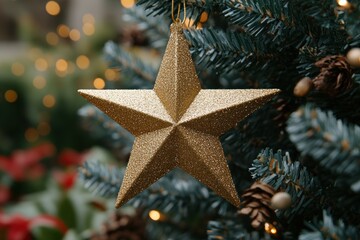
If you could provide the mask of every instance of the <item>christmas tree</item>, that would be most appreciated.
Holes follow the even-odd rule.
[[[184,31],[203,89],[280,89],[281,93],[272,100],[220,137],[221,142],[241,203],[240,208],[236,208],[204,185],[181,170],[172,171],[124,205],[123,209],[136,209],[136,217],[117,216],[110,219],[99,233],[87,235],[88,239],[302,239],[360,239],[360,213],[360,165],[360,3],[356,1],[335,0],[186,0],[184,9],[181,0],[174,0],[175,14],[179,9],[179,18],[184,20]],[[127,33],[135,41],[145,42],[148,55],[155,53],[156,61],[143,58],[133,51],[129,52],[128,47],[109,41],[104,48],[104,53],[110,67],[121,71],[121,81],[107,81],[106,89],[152,89],[157,75],[158,63],[165,49],[172,20],[172,1],[138,0],[137,5],[124,11],[124,18],[131,27]],[[95,138],[103,140],[105,146],[109,148],[124,166],[119,169],[89,159],[79,170],[84,186],[97,194],[116,199],[134,138],[123,128],[94,106],[88,105],[78,110],[84,126]],[[131,7],[134,1],[122,1],[124,5]]]

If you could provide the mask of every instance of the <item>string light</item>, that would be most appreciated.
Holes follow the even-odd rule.
[[[15,101],[19,98],[18,97],[17,93],[13,90],[7,90],[4,95],[5,100],[10,103],[12,103],[17,102]]]
[[[35,64],[35,68],[39,71],[46,71],[48,67],[48,61],[47,63],[46,59],[42,58],[38,58],[37,60],[36,58]]]
[[[159,211],[153,210],[152,209],[149,213],[150,220],[151,219],[154,221],[159,221],[161,219],[161,215]]]
[[[96,78],[93,82],[94,87],[97,89],[103,89],[105,86],[105,81],[101,78]]]
[[[84,70],[88,68],[90,64],[90,61],[88,57],[84,55],[79,55],[81,56],[78,56],[76,60],[76,64],[80,69]]]
[[[346,0],[337,0],[338,5],[345,8],[350,8],[351,4]]]
[[[265,223],[264,226],[265,231],[270,234],[274,235],[277,234],[277,230],[274,225],[269,223]]]
[[[200,20],[198,20],[202,23],[205,23],[208,19],[208,13],[204,11],[204,13],[203,11],[200,17]]]
[[[25,72],[25,68],[23,64],[19,63],[13,63],[11,69],[12,73],[16,76],[22,76],[24,73]]]
[[[122,0],[120,1],[122,6],[126,8],[132,8],[135,4],[135,0]]]
[[[44,106],[48,108],[51,108],[55,106],[56,102],[56,100],[54,96],[49,94],[50,95],[47,95],[43,97],[43,101],[42,101]]]
[[[54,46],[58,44],[59,40],[59,39],[56,33],[52,32],[50,32],[46,34],[46,40],[48,44]]]
[[[72,29],[69,33],[69,36],[72,41],[79,41],[81,37],[80,31],[76,29]]]
[[[61,8],[59,4],[57,2],[53,1],[48,1],[50,2],[47,2],[45,7],[46,11],[49,15],[55,16],[59,14],[61,10]]]
[[[33,80],[33,86],[38,89],[43,89],[46,85],[46,79],[42,76],[36,76]]]

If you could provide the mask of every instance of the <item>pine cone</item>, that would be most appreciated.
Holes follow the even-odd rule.
[[[277,124],[280,129],[281,129],[287,126],[286,125],[287,121],[290,116],[299,106],[299,104],[298,103],[293,101],[293,100],[280,97],[279,96],[273,104],[274,108],[276,109],[277,113],[273,118],[273,119]]]
[[[145,234],[145,223],[142,218],[140,214],[136,214],[135,216],[125,215],[117,212],[110,216],[109,220],[104,223],[100,231],[93,234],[87,239],[90,240],[142,240],[146,239]]]
[[[336,55],[334,56],[328,56],[316,62],[315,65],[316,67],[321,68],[319,75],[313,79],[314,86],[317,90],[325,93],[333,97],[349,89],[353,86],[352,69],[350,65],[346,60],[345,56]]]
[[[271,186],[261,182],[256,182],[247,190],[246,190],[242,196],[242,204],[243,208],[237,212],[242,215],[246,215],[250,217],[251,221],[251,226],[258,230],[265,222],[271,222],[275,218],[275,214],[274,210],[270,207],[272,198],[275,193],[275,191]]]

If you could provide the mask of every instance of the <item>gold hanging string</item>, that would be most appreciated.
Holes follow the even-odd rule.
[[[178,7],[177,17],[175,19],[174,12],[174,1],[176,0],[172,0],[172,7],[171,11],[172,17],[173,22],[180,22],[180,17],[179,19],[180,15],[181,5],[179,2]],[[186,0],[183,1],[184,13],[184,17],[182,23],[184,23],[186,18]]]

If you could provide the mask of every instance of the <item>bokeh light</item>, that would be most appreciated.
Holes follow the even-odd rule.
[[[105,81],[101,78],[96,78],[93,82],[94,87],[97,89],[103,89],[105,86]]]
[[[120,2],[122,6],[126,8],[130,8],[134,6],[135,4],[135,0],[121,0]]]
[[[11,67],[11,69],[12,73],[16,76],[22,76],[25,72],[25,68],[23,64],[19,63],[15,62],[17,63],[13,63]]]
[[[39,135],[44,136],[45,136],[49,134],[51,130],[51,128],[49,124],[50,123],[44,122],[40,122],[38,125],[37,130],[39,134]]]
[[[83,70],[87,69],[89,67],[90,63],[90,61],[88,57],[84,55],[79,55],[81,56],[78,56],[76,60],[76,64],[78,67],[79,68]]]
[[[59,38],[57,34],[53,32],[50,32],[46,34],[46,40],[48,44],[54,46],[58,44],[59,40]]]
[[[73,41],[79,41],[81,37],[80,31],[76,29],[72,29],[69,34],[70,39]]]
[[[7,90],[4,95],[5,100],[10,103],[12,103],[16,102],[16,101],[18,98],[18,93],[17,95],[16,91],[12,90]]]
[[[49,94],[43,97],[43,101],[42,101],[44,106],[48,108],[51,108],[55,106],[56,102],[56,100],[54,96]]]
[[[53,16],[55,16],[59,14],[61,10],[61,8],[59,4],[57,2],[53,1],[49,1],[48,3],[47,1],[45,8],[47,13]]]
[[[59,59],[58,61],[57,59],[56,65],[56,69],[61,72],[63,72],[67,71],[68,67],[68,65],[67,61],[63,59]]]
[[[70,31],[69,27],[64,24],[60,24],[57,28],[57,31],[60,37],[66,38],[69,37]]]
[[[95,28],[94,24],[90,23],[84,23],[83,27],[82,28],[83,31],[85,35],[90,36],[94,34],[95,32]]]
[[[36,129],[32,128],[28,128],[25,132],[24,137],[25,135],[25,139],[29,142],[33,142],[36,141],[39,137],[39,135]]]
[[[46,82],[47,83],[45,78],[42,76],[36,76],[33,80],[33,86],[38,89],[42,89],[46,86]]]
[[[106,69],[105,72],[105,78],[108,80],[113,81],[118,79],[119,77],[119,72],[114,69]]]
[[[37,58],[39,59],[36,59],[35,63],[35,67],[38,71],[42,71],[42,72],[47,70],[48,68],[48,63],[46,59],[42,58]]]

